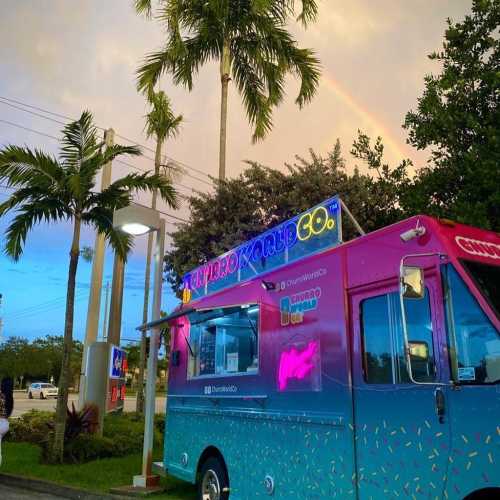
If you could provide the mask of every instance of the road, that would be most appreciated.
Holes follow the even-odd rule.
[[[30,410],[35,409],[45,411],[54,411],[56,407],[56,399],[38,400],[40,399],[28,399],[26,393],[14,392],[14,406],[13,417],[17,417]],[[127,397],[125,400],[125,411],[129,412],[131,411],[135,411],[136,401],[136,397]],[[164,413],[165,409],[165,397],[157,397],[156,402],[156,413]],[[71,408],[71,403],[73,401],[77,407],[78,395],[76,394],[70,394],[68,403]]]
[[[34,499],[39,500],[61,500],[62,497],[43,493],[38,493],[33,491],[15,488],[14,488],[0,484],[0,498],[3,500],[30,500]]]

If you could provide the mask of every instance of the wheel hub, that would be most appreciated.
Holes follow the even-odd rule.
[[[221,492],[219,480],[216,473],[212,470],[207,470],[203,478],[202,485],[202,496],[203,500],[220,500],[221,496]]]

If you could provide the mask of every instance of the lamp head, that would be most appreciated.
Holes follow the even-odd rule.
[[[116,210],[113,216],[113,227],[119,229],[124,232],[135,236],[144,234],[158,229],[160,225],[160,217],[158,212],[150,208],[135,204],[130,204],[129,206]]]

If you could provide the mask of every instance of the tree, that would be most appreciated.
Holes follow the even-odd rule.
[[[166,253],[165,264],[168,280],[179,294],[182,275],[194,268],[293,216],[336,194],[343,199],[365,231],[374,230],[401,219],[405,215],[400,206],[399,193],[408,181],[406,173],[407,160],[394,170],[383,164],[383,147],[379,141],[378,154],[373,150],[367,137],[361,134],[354,148],[356,156],[365,161],[368,156],[378,159],[380,175],[374,179],[371,175],[363,174],[356,168],[353,174],[347,173],[339,141],[331,152],[324,158],[311,151],[309,160],[297,156],[296,165],[288,165],[286,174],[249,161],[249,167],[236,179],[218,181],[215,192],[195,194],[189,198],[190,209],[190,219],[188,224],[179,224],[177,231],[172,234],[173,242],[171,250]],[[356,237],[357,233],[347,218],[344,218],[345,229],[344,234],[346,239]]]
[[[10,337],[0,345],[0,377],[9,376],[19,380],[22,376],[25,383],[36,380],[49,381],[53,376],[57,385],[61,370],[64,342],[63,336],[46,335],[48,336],[36,339],[30,342],[24,338]],[[79,378],[81,354],[83,346],[80,341],[73,341],[70,363],[70,374],[69,379],[75,384]]]
[[[130,174],[116,181],[103,191],[95,192],[95,177],[104,164],[121,155],[140,155],[138,147],[116,145],[103,149],[103,142],[97,139],[97,130],[92,122],[92,115],[86,110],[77,121],[64,126],[59,159],[35,149],[9,145],[0,150],[0,180],[17,189],[0,206],[0,216],[14,210],[14,216],[6,231],[5,252],[15,260],[20,258],[28,234],[34,225],[42,221],[50,222],[67,221],[72,223],[72,238],[69,263],[63,349],[56,414],[53,459],[62,462],[72,346],[72,340],[76,273],[80,254],[80,233],[83,224],[91,225],[98,231],[104,234],[116,252],[125,259],[132,240],[124,234],[113,230],[112,219],[114,210],[130,205],[132,198],[132,192],[157,190],[166,202],[174,206],[176,202],[176,193],[168,180],[157,175],[145,174]]]
[[[430,164],[419,171],[404,204],[413,212],[424,211],[433,215],[449,217],[462,222],[498,231],[500,226],[500,40],[498,33],[500,22],[500,0],[473,0],[471,15],[466,16],[463,22],[453,23],[449,18],[442,51],[431,53],[430,59],[439,63],[442,68],[440,75],[429,75],[425,77],[425,89],[416,110],[407,113],[404,125],[409,134],[408,142],[419,149],[431,148]]]
[[[183,115],[175,116],[171,106],[170,100],[166,94],[162,91],[156,92],[150,88],[147,92],[148,101],[151,107],[150,111],[146,116],[146,121],[145,130],[148,138],[154,137],[156,141],[155,162],[155,175],[160,175],[160,171],[162,158],[162,148],[164,143],[168,138],[175,137],[179,132],[180,126],[183,120]],[[145,276],[144,298],[143,309],[143,324],[148,322],[150,279],[153,239],[153,235],[151,232],[148,236]],[[141,354],[139,367],[138,388],[136,403],[136,411],[142,413],[144,404],[144,394],[143,387],[146,352],[146,331],[141,331]],[[176,173],[178,167],[172,166],[165,166],[165,175],[172,180]],[[157,197],[157,193],[154,189],[152,197],[152,208],[156,210]]]
[[[254,128],[253,141],[262,140],[272,127],[272,110],[283,100],[286,74],[292,73],[300,79],[301,84],[296,103],[301,107],[313,98],[319,82],[319,63],[312,50],[299,48],[296,41],[286,29],[286,24],[294,13],[295,0],[240,0],[161,0],[159,15],[166,27],[167,41],[163,50],[149,54],[138,71],[138,88],[143,90],[154,86],[164,71],[171,73],[175,84],[181,84],[192,90],[193,79],[200,67],[210,60],[217,60],[220,65],[221,95],[219,179],[225,179],[226,164],[227,107],[229,82],[233,79],[242,98],[249,121]],[[316,18],[317,11],[317,0],[302,0],[302,9],[299,19],[305,26]],[[137,12],[152,16],[152,0],[135,0]]]

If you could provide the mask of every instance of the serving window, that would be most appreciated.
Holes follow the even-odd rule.
[[[209,377],[220,377],[258,373],[259,363],[258,343],[259,337],[259,304],[245,304],[245,305],[197,311],[189,315],[190,326],[189,337],[189,347],[188,378]]]

